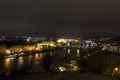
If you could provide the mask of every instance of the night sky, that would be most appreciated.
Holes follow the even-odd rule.
[[[3,35],[24,35],[51,36],[51,37],[58,36],[69,36],[73,37],[86,36],[96,36],[100,35],[105,36],[105,35],[110,36],[119,36],[120,32],[120,0],[3,0],[1,1],[0,2],[0,34]]]

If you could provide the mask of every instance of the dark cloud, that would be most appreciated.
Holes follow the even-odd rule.
[[[119,33],[120,27],[120,9],[119,11],[120,5],[120,1],[118,0],[73,0],[28,0],[5,0],[0,2],[0,30],[1,34],[15,34],[15,35],[23,33],[23,34],[40,35],[44,35],[44,36],[48,35],[52,36],[56,35],[71,36],[91,36],[100,34],[117,35],[119,36],[120,32]]]

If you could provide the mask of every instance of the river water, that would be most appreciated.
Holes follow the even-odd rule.
[[[79,56],[80,51],[79,53],[79,51],[67,49],[68,50],[62,49],[54,51],[53,51],[41,53],[35,53],[28,55],[16,57],[12,57],[4,59],[1,59],[0,64],[0,75],[6,75],[4,76],[11,75],[19,74],[30,73],[40,72],[44,72],[46,71],[45,67],[48,66],[49,68],[49,65],[57,65],[69,62],[74,59],[78,56]]]
[[[52,66],[52,69],[56,69],[54,68],[57,67],[61,70],[60,71],[66,70],[67,71],[78,71],[81,67],[77,65],[76,64],[77,60],[80,59],[80,55],[83,54],[80,49],[59,49],[61,50],[49,51],[51,52],[37,53],[32,53],[28,55],[16,57],[7,58],[3,59],[0,60],[0,75],[3,76],[13,75],[26,74],[39,72],[45,72],[49,71],[49,67]],[[117,55],[106,53],[103,54],[102,52],[97,54],[98,53],[92,54],[91,55],[88,51],[87,56],[83,57],[86,61],[84,62],[83,60],[83,64],[88,68],[90,67],[91,68],[94,70],[101,72],[103,74],[109,74],[111,75],[120,73],[120,55]],[[64,66],[65,68],[65,69],[62,67],[60,66]],[[86,64],[88,65],[85,65]]]

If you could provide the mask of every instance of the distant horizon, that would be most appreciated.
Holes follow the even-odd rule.
[[[69,36],[65,35],[58,35],[60,34],[56,35],[41,35],[43,34],[39,35],[38,34],[34,35],[36,34],[32,35],[34,34],[30,35],[32,34],[27,35],[29,34],[25,35],[27,34],[22,35],[22,34],[17,35],[13,34],[14,35],[6,34],[0,34],[0,37],[4,36],[7,37],[16,37],[14,36],[20,37],[24,36],[29,37],[40,37],[53,38],[103,38],[110,37],[111,38],[120,37],[120,35],[113,35],[115,34],[111,35],[102,34],[98,35],[93,35],[89,36],[91,35],[87,36],[81,36],[75,35],[77,36],[73,36],[67,35]]]

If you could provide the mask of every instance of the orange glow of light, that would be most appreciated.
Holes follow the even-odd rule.
[[[12,52],[10,50],[6,50],[6,54],[10,54]]]
[[[23,57],[19,57],[18,59],[18,63],[21,64],[23,64]]]
[[[44,54],[40,54],[40,59],[42,59],[43,55]]]
[[[59,43],[63,43],[61,42],[66,43],[67,43],[67,39],[58,39],[57,42]]]
[[[19,48],[19,52],[22,52],[24,50],[20,49]]]
[[[29,47],[30,52],[32,49],[32,47]]]
[[[52,47],[56,46],[54,44],[50,44],[51,48]]]
[[[60,39],[58,39],[57,42],[60,43],[63,41]]]
[[[73,66],[73,71],[78,71],[79,70],[78,66]]]
[[[37,46],[36,49],[36,50],[40,50]]]
[[[35,59],[38,59],[39,58],[39,54],[37,52],[35,55]]]
[[[118,68],[113,69],[116,71],[118,71]]]
[[[5,58],[5,63],[4,65],[7,69],[10,65],[10,58],[6,59]]]

